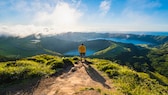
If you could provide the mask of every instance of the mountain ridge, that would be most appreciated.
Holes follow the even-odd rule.
[[[79,57],[61,57],[49,55],[38,55],[18,60],[14,62],[12,61],[6,62],[2,64],[0,62],[0,80],[6,84],[0,85],[0,93],[7,94],[7,93],[13,95],[17,93],[31,95],[33,94],[38,95],[43,94],[50,95],[48,94],[55,95],[60,95],[64,94],[69,95],[84,95],[89,94],[95,95],[110,94],[122,95],[126,94],[135,95],[135,94],[140,95],[148,95],[149,93],[152,95],[161,94],[166,95],[168,92],[167,87],[159,83],[154,79],[147,73],[137,72],[125,66],[122,66],[114,62],[107,60],[94,58],[94,59],[87,58],[85,63],[81,64],[79,60],[78,62]],[[16,68],[25,68],[20,72],[21,69]],[[34,68],[30,67],[31,65],[36,67]],[[8,71],[6,70],[3,71],[3,69],[7,69],[8,67]],[[20,80],[16,83],[15,80]],[[7,79],[1,79],[5,77]],[[152,72],[154,75],[156,73]]]

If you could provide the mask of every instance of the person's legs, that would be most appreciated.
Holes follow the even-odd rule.
[[[85,62],[85,53],[82,53],[82,60],[83,58],[82,62],[84,62]],[[83,61],[83,60],[84,60],[84,61]]]
[[[80,59],[82,62],[82,53],[80,53]]]
[[[80,58],[82,62],[82,59],[86,60],[85,59],[85,53],[80,53]]]
[[[85,61],[85,53],[83,53],[83,57]]]

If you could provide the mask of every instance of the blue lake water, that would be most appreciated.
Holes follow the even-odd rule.
[[[97,38],[95,39],[89,39],[89,41],[94,40],[102,39],[103,40],[108,40],[118,42],[127,43],[131,43],[136,45],[139,44],[154,44],[152,43],[138,40],[125,39],[117,38]]]
[[[98,39],[102,39],[109,40],[117,42],[127,43],[138,44],[153,44],[151,43],[137,40],[120,39],[114,38],[96,38]],[[69,51],[63,54],[66,55],[77,55],[78,57],[79,53],[77,49],[75,50]],[[95,53],[96,51],[89,49],[87,49],[86,56],[89,56]],[[93,39],[91,40],[95,40],[97,39]]]
[[[117,42],[127,43],[131,43],[136,45],[139,44],[153,44],[155,43],[145,42],[147,41],[134,40],[128,39],[114,38],[98,38],[94,39],[87,39],[90,40],[96,40],[100,39],[109,40]],[[126,33],[129,34],[133,34],[144,35],[148,35],[163,36],[168,36],[168,32],[133,32],[131,33]],[[64,55],[79,55],[78,50],[74,50],[64,53]],[[88,49],[87,50],[86,56],[88,56],[93,54],[97,51],[95,51]]]
[[[64,55],[75,55],[79,56],[80,55],[77,49],[75,50],[74,50],[64,53]],[[96,51],[89,49],[87,49],[86,56],[89,56],[95,53]]]
[[[149,35],[162,36],[168,36],[168,32],[130,32],[125,34],[131,34],[144,35]]]
[[[115,41],[116,42],[129,43],[136,44],[134,45],[141,44],[152,44],[152,43],[138,40],[125,39],[113,38],[104,38],[107,40]]]
[[[109,40],[117,42],[127,43],[131,43],[136,45],[139,44],[152,44],[152,43],[138,40],[132,40],[128,39],[130,40],[126,39],[112,38],[97,38],[95,39],[88,39],[91,40],[96,40],[100,39]],[[78,50],[71,50],[73,51],[69,51],[65,53],[63,54],[65,55],[77,55],[78,57],[79,53]],[[86,56],[89,56],[95,53],[96,51],[89,49],[87,49]]]

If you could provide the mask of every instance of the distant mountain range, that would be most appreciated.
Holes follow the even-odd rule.
[[[45,53],[50,54],[61,55],[67,52],[72,50],[76,50],[79,44],[84,43],[87,47],[87,48],[92,50],[97,51],[94,56],[99,55],[97,54],[102,54],[106,52],[106,53],[110,50],[120,51],[128,51],[127,47],[125,47],[126,44],[107,40],[99,39],[96,38],[116,38],[129,39],[133,39],[151,42],[156,44],[157,45],[163,44],[167,42],[168,40],[168,36],[162,36],[142,35],[124,34],[120,34],[100,33],[85,33],[71,32],[67,32],[69,33],[64,33],[56,35],[50,36],[46,36],[40,35],[40,37],[37,37],[37,35],[31,35],[24,38],[14,37],[5,37],[1,36],[0,39],[0,54],[1,56],[12,57],[23,57],[32,56],[37,54],[41,54]],[[94,40],[88,40],[90,39],[96,39]],[[134,47],[137,47],[135,46],[131,45]],[[116,49],[116,47],[118,47],[117,50]]]
[[[123,33],[125,34],[121,33],[97,33],[93,32],[91,33],[87,33],[71,32],[67,32],[69,33],[64,33],[56,35],[55,37],[58,37],[56,38],[70,41],[78,41],[76,42],[82,41],[86,41],[90,39],[105,38],[116,38],[130,40],[128,39],[135,40],[144,41],[153,43],[158,44],[162,44],[166,42],[168,42],[168,36],[163,36],[151,35],[139,34],[141,35],[136,34],[132,34],[128,33],[129,34]]]
[[[81,43],[83,43],[88,47],[86,48],[95,51],[96,52],[91,55],[87,57],[94,58],[102,58],[117,62],[118,64],[125,65],[138,71],[144,71],[142,72],[152,71],[156,71],[168,77],[168,69],[167,71],[168,63],[168,36],[160,36],[144,35],[122,34],[99,33],[76,33],[68,32],[70,33],[65,33],[51,36],[47,36],[39,35],[39,37],[36,36],[38,35],[31,35],[24,38],[14,37],[0,37],[0,61],[14,60],[20,58],[32,56],[40,54],[48,54],[61,56],[65,56],[64,54],[69,51],[76,50]],[[151,42],[156,44],[152,45],[138,45],[115,42],[110,40],[100,39],[96,39],[99,38],[105,38],[107,37],[112,38],[133,39],[146,41]],[[95,39],[93,40],[88,40],[90,39]]]

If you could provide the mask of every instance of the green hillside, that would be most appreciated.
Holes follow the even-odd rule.
[[[165,86],[160,83],[160,81],[165,82],[165,84],[168,83],[168,79],[161,75],[157,73],[151,72],[151,74],[159,76],[158,78],[160,79],[159,81],[147,73],[137,72],[131,69],[130,69],[126,66],[122,66],[114,62],[107,60],[92,58],[94,59],[87,58],[88,62],[92,63],[91,66],[99,70],[103,73],[107,74],[107,75],[113,83],[115,88],[120,92],[127,95],[149,95],[150,92],[150,95],[167,95],[168,93],[168,86]],[[0,65],[0,93],[9,87],[12,87],[12,85],[16,85],[18,83],[14,81],[17,81],[26,83],[22,80],[28,79],[32,79],[36,77],[52,77],[51,75],[59,73],[60,71],[64,69],[68,66],[72,66],[71,67],[75,64],[78,57],[62,57],[47,55],[37,55],[35,56],[26,58],[14,61],[5,62],[1,62]]]
[[[73,50],[76,50],[78,46],[82,43],[84,43],[87,47],[87,48],[97,52],[94,56],[99,57],[102,55],[104,58],[104,55],[109,56],[107,57],[112,56],[112,57],[116,56],[117,58],[121,56],[119,55],[124,55],[123,52],[131,52],[131,54],[134,53],[133,55],[137,55],[135,54],[140,52],[139,51],[139,50],[136,52],[136,47],[132,45],[122,45],[121,43],[115,43],[111,41],[105,40],[99,40],[96,38],[113,38],[132,39],[145,41],[149,40],[149,42],[154,43],[160,43],[158,44],[164,43],[167,41],[167,37],[165,36],[161,36],[141,35],[123,34],[98,33],[74,33],[68,32],[70,33],[58,34],[59,35],[45,36],[41,35],[38,39],[36,36],[37,35],[31,35],[23,38],[15,37],[5,37],[1,36],[0,39],[0,55],[6,57],[22,58],[24,57],[31,56],[39,54],[49,54],[60,55]],[[127,60],[124,60],[124,62],[123,61],[119,63],[127,63],[126,62]],[[115,47],[110,45],[114,45],[116,44],[115,49],[111,49]],[[135,49],[134,51],[130,50],[131,48]],[[125,38],[128,36],[129,35],[129,38]],[[145,52],[144,56],[146,54]],[[93,40],[88,40],[91,39]]]
[[[46,36],[39,38],[41,39],[36,39],[34,35],[30,35],[30,36],[24,38],[12,37],[0,37],[0,56],[6,57],[9,58],[21,58],[35,55],[40,54],[46,54],[61,55],[69,51],[73,50],[77,50],[78,46],[82,43],[84,43],[87,47],[87,49],[91,49],[95,51],[98,51],[106,48],[111,45],[111,41],[103,40],[99,40],[87,41],[77,42],[69,41],[58,39],[58,38],[54,36],[50,37],[44,37]]]
[[[107,60],[94,59],[90,60],[92,61],[97,69],[107,74],[112,80],[116,88],[122,92],[127,95],[149,95],[150,92],[150,95],[167,95],[168,93],[168,86],[164,86],[158,83],[160,82],[155,79],[151,78],[151,76],[147,73],[137,72],[128,68],[127,66],[122,66],[115,63]],[[168,79],[161,75],[159,73],[159,76],[162,76],[162,77],[160,81],[164,81],[167,84],[166,82],[168,82]]]
[[[111,41],[111,45],[108,47],[93,54],[93,58],[94,57],[106,58],[111,57],[112,58],[122,53],[123,52],[129,52],[130,51],[129,48],[124,47],[119,44],[115,43],[112,43]]]
[[[51,50],[43,48],[39,42],[34,42],[37,41],[34,37],[35,36],[30,35],[32,36],[25,37],[27,38],[10,37],[0,37],[1,41],[0,39],[0,55],[8,58],[21,58],[35,55],[40,54],[51,54],[60,55],[59,53],[55,52],[54,51],[50,52]]]
[[[45,37],[45,36],[38,39],[33,35],[24,38],[12,37],[0,37],[0,61],[2,61],[13,60],[30,56],[33,56],[39,54],[49,54],[62,56],[65,53],[72,50],[77,50],[77,47],[82,43],[84,43],[87,47],[87,49],[90,49],[96,51],[91,57],[94,58],[102,58],[117,62],[118,64],[125,65],[137,71],[146,72],[151,71],[155,71],[166,76],[168,76],[167,72],[167,60],[168,56],[167,51],[168,53],[167,47],[168,47],[167,43],[163,44],[159,46],[155,46],[149,47],[148,45],[144,46],[138,46],[131,44],[127,44],[121,43],[105,40],[95,40],[78,42],[63,40],[57,38],[57,36]],[[94,34],[90,37],[94,36]]]
[[[138,71],[141,71],[146,72],[148,70],[153,71],[153,69],[150,63],[150,61],[148,57],[147,59],[147,55],[150,50],[148,48],[139,46],[136,46],[132,44],[115,43],[112,43],[112,45],[105,49],[97,52],[92,56],[90,57],[102,58],[110,60],[115,61],[120,64],[123,65],[129,66],[129,67],[134,69]]]
[[[136,46],[129,44],[114,44],[105,49],[95,53],[92,57],[102,58],[111,60],[112,61],[116,62],[122,65],[128,66],[128,67],[140,72],[144,72],[148,73],[151,77],[156,79],[159,80],[160,80],[160,75],[156,74],[158,73],[162,75],[166,76],[167,79],[168,75],[168,68],[167,70],[168,64],[168,43],[166,43],[164,44],[159,46],[153,47],[143,46]],[[165,85],[168,85],[166,82],[164,82],[161,81],[159,82]],[[157,72],[155,73],[151,73],[151,71],[153,72]]]
[[[75,41],[70,41],[59,39],[55,37],[46,37],[42,38],[40,43],[38,44],[41,44],[42,47],[50,50],[58,52],[62,54],[72,50],[77,50],[79,45],[82,43],[84,43],[87,47],[87,49],[92,49],[90,50],[98,51],[106,48],[111,45],[111,41],[103,40],[99,40],[85,41],[73,42]]]
[[[168,64],[168,43],[166,43],[164,44],[154,48],[151,48],[151,51],[147,54],[149,55],[147,55],[151,62],[151,66],[158,72],[163,75],[167,76],[168,78],[168,68],[167,70]]]

